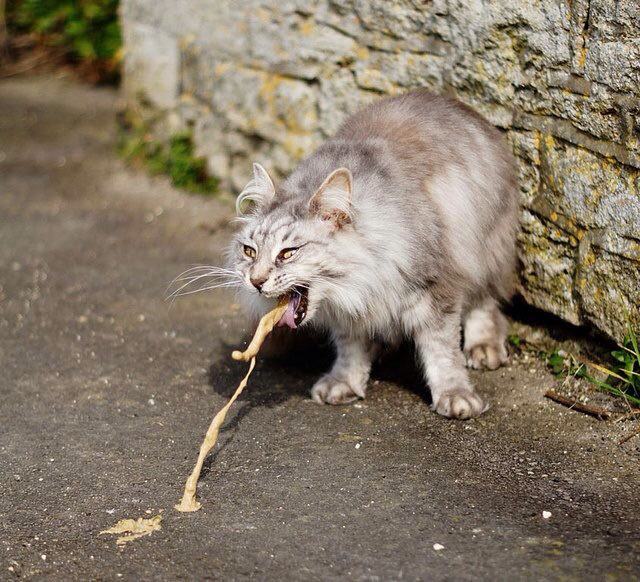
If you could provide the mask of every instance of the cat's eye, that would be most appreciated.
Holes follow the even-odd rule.
[[[243,251],[246,256],[252,259],[256,257],[256,250],[250,246],[248,245],[244,245],[243,247]]]
[[[291,258],[296,254],[299,249],[299,247],[292,247],[290,248],[286,248],[281,251],[278,255],[278,260],[282,261],[287,260]]]

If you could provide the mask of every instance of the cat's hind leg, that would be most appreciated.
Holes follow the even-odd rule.
[[[474,389],[469,379],[460,345],[460,310],[456,308],[448,309],[446,305],[436,305],[430,296],[426,296],[411,311],[405,314],[406,326],[412,328],[416,346],[432,396],[432,409],[438,413],[449,418],[466,419],[478,416],[487,409],[484,402]]]
[[[378,345],[373,342],[363,335],[351,333],[335,332],[333,338],[337,353],[336,359],[330,372],[322,376],[313,387],[311,391],[312,400],[320,404],[345,404],[357,399],[365,397],[366,386],[369,378],[372,362],[378,351]]]
[[[506,319],[500,310],[497,301],[491,297],[484,297],[470,305],[463,318],[464,322],[464,353],[468,367],[479,369],[487,368],[493,370],[508,362],[508,355],[506,347],[506,341],[508,325]]]

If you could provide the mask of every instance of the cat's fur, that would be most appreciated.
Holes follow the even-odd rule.
[[[506,361],[506,323],[497,303],[510,297],[514,272],[517,195],[513,161],[499,132],[472,110],[457,101],[421,90],[378,101],[349,118],[336,133],[276,188],[262,166],[254,165],[254,179],[237,200],[239,209],[252,200],[248,214],[240,215],[243,225],[230,247],[231,264],[239,271],[248,300],[262,313],[295,285],[309,287],[308,322],[330,331],[338,354],[331,371],[317,382],[311,392],[315,402],[337,404],[364,397],[371,366],[379,342],[395,343],[407,336],[413,339],[431,391],[434,411],[449,417],[467,418],[479,415],[486,407],[470,383],[465,366],[495,368]],[[278,260],[278,252],[287,247],[301,247],[288,261]],[[244,255],[243,244],[256,249],[255,260]],[[260,294],[249,280],[259,278],[262,283]],[[461,351],[461,327],[464,331],[464,343]]]

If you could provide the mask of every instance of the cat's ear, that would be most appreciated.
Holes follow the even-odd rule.
[[[333,222],[336,227],[340,228],[352,222],[352,206],[351,202],[352,188],[352,176],[350,171],[345,168],[339,168],[331,173],[324,181],[311,198],[309,202],[309,209],[311,213],[316,215],[323,219]]]
[[[250,201],[257,210],[267,205],[275,197],[275,187],[267,171],[259,163],[253,163],[253,179],[249,182],[238,196],[236,200],[236,211],[238,215],[244,214],[246,203]]]

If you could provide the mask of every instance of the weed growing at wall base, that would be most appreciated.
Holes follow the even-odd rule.
[[[165,174],[169,176],[173,185],[177,187],[193,193],[204,194],[215,194],[218,189],[218,180],[207,173],[205,159],[195,155],[191,133],[187,131],[177,133],[171,136],[167,144],[156,140],[146,127],[142,126],[137,128],[122,130],[118,146],[119,152],[127,161],[134,163],[143,163],[153,174]]]
[[[609,367],[594,362],[583,360],[561,350],[547,355],[547,363],[555,374],[559,376],[570,376],[583,378],[601,390],[624,399],[630,404],[636,407],[640,407],[640,352],[638,338],[638,334],[630,327],[623,343],[619,344],[619,348],[611,352],[612,363]]]

